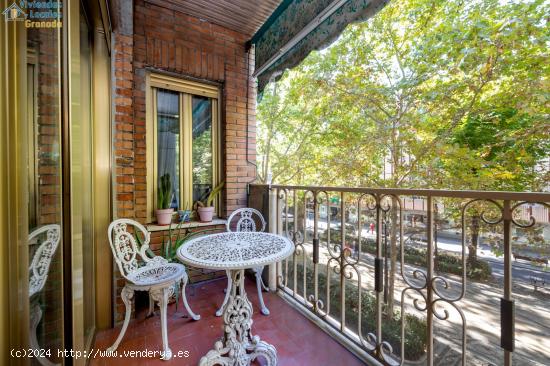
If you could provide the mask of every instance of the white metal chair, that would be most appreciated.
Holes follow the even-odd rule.
[[[185,268],[182,264],[170,263],[164,258],[160,256],[148,257],[147,252],[149,247],[150,233],[138,222],[128,219],[119,219],[112,222],[107,230],[113,255],[120,271],[127,281],[122,291],[121,296],[126,308],[124,322],[120,333],[114,344],[106,350],[113,353],[117,348],[127,329],[130,320],[133,295],[135,291],[148,291],[150,298],[149,315],[153,310],[153,301],[158,303],[160,310],[163,347],[163,359],[168,360],[173,356],[168,344],[167,329],[167,307],[169,299],[174,293],[177,286],[182,282],[182,296],[185,308],[194,320],[199,320],[200,316],[194,314],[187,303],[185,292],[185,288],[188,278]],[[127,225],[133,225],[135,234],[142,234],[144,239],[142,246],[138,248],[134,235],[127,230]],[[144,263],[141,267],[137,257],[138,253]]]
[[[43,314],[38,300],[33,299],[33,296],[41,292],[46,282],[51,262],[59,244],[60,240],[60,226],[56,224],[51,224],[40,227],[31,233],[28,238],[29,244],[32,243],[45,233],[46,235],[45,239],[40,245],[35,252],[29,268],[29,299],[31,300],[30,323],[30,345],[33,350],[41,350],[38,340],[36,332]],[[57,365],[48,360],[47,357],[37,356],[37,361],[44,366],[53,366]],[[37,352],[38,356],[42,352]]]
[[[242,208],[233,212],[229,217],[226,224],[227,231],[246,232],[264,231],[266,227],[266,223],[262,215],[258,210],[251,208]],[[263,300],[262,290],[268,291],[268,287],[263,283],[262,274],[264,266],[260,266],[252,269],[255,275],[258,295],[262,314],[267,315],[270,313]],[[216,312],[216,316],[221,316],[226,305],[229,299],[232,282],[229,271],[226,271],[228,280],[225,297],[221,306]],[[235,218],[239,218],[234,226],[233,226],[232,222]],[[256,217],[258,221],[253,220]],[[260,229],[257,224],[261,225]]]

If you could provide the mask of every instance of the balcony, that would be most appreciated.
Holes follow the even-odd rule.
[[[269,317],[258,315],[256,295],[250,295],[255,311],[253,333],[277,347],[280,365],[428,364],[443,365],[478,364],[504,364],[539,365],[548,362],[548,341],[545,336],[550,330],[550,318],[544,310],[549,299],[547,264],[537,265],[535,260],[518,260],[522,246],[515,231],[543,228],[548,236],[548,193],[528,193],[383,189],[252,185],[249,196],[250,204],[262,210],[269,219],[269,230],[291,238],[297,247],[293,256],[264,273],[274,291],[265,295],[266,304],[272,310]],[[188,364],[196,364],[220,336],[222,320],[213,315],[223,296],[224,280],[193,285],[187,290],[190,303],[202,316],[201,321],[192,321],[173,305],[169,309],[169,338],[173,351],[189,351]],[[158,317],[148,319],[139,311],[118,352],[162,349]],[[94,348],[103,351],[114,341],[120,329],[115,328],[98,334]],[[91,365],[113,364],[109,358],[97,358]],[[124,359],[124,364],[142,364],[144,358]],[[473,229],[478,236],[477,248],[470,245]],[[253,281],[248,281],[249,293],[254,294]],[[415,208],[409,203],[414,196]],[[534,280],[541,282],[534,288]]]
[[[296,246],[292,257],[262,273],[271,292],[264,294],[271,316],[259,315],[255,290],[248,291],[255,308],[253,332],[277,347],[280,365],[418,365],[550,365],[550,329],[550,193],[448,191],[449,187],[548,191],[548,135],[544,70],[547,12],[540,2],[494,1],[265,0],[260,2],[240,0],[115,0],[46,2],[18,2],[4,1],[5,23],[0,29],[2,39],[0,115],[5,116],[0,135],[1,206],[0,287],[5,299],[0,312],[0,364],[88,364],[87,358],[62,358],[62,351],[93,352],[92,364],[165,364],[156,356],[142,357],[145,350],[160,351],[159,317],[145,318],[146,297],[136,300],[131,327],[118,352],[136,351],[116,358],[101,356],[119,332],[126,311],[121,295],[125,280],[115,264],[107,234],[111,222],[122,217],[141,223],[151,235],[150,250],[175,263],[178,259],[165,244],[168,237],[188,233],[224,231],[227,217],[245,205],[260,210],[269,223],[268,231],[290,238]],[[221,335],[222,320],[213,315],[223,298],[225,272],[187,267],[189,304],[203,319],[193,322],[173,303],[169,310],[169,341],[175,351],[189,351],[189,358],[166,363],[195,364]],[[211,202],[216,216],[211,222],[181,222],[223,182],[222,193]],[[273,179],[278,182],[315,182],[345,185],[341,187],[261,185]],[[45,349],[50,354],[30,361],[9,352]],[[161,226],[155,212],[162,207],[174,210],[173,221]],[[437,187],[441,190],[360,188],[352,185]],[[170,190],[159,200],[159,183],[168,175]],[[53,18],[42,26],[25,17]],[[403,175],[391,181],[398,164],[404,164]],[[425,153],[424,146],[438,147]]]
[[[522,254],[526,249],[521,237],[528,237],[532,248],[549,240],[549,194],[528,193],[291,186],[252,186],[250,202],[270,202],[269,207],[258,207],[269,211],[271,230],[291,238],[296,244],[295,255],[273,270],[279,294],[336,338],[367,363],[398,364],[505,364],[538,365],[548,363],[548,342],[544,336],[550,329],[550,319],[544,312],[550,293],[544,284],[549,282],[547,244],[536,254]]]

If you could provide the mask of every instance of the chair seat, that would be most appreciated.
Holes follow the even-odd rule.
[[[130,273],[127,277],[129,281],[138,286],[150,286],[174,282],[182,278],[185,274],[185,268],[183,265],[174,263],[169,263],[165,264],[158,264],[151,266],[146,266],[138,269]]]

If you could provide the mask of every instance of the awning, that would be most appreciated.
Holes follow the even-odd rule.
[[[258,80],[258,91],[260,95],[267,83],[280,77],[285,69],[295,67],[313,50],[318,50],[327,46],[336,39],[348,24],[367,20],[385,6],[390,0],[285,0],[253,37],[250,42],[255,45],[255,75]]]

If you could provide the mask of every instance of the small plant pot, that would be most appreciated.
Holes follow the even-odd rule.
[[[179,222],[189,222],[191,219],[191,211],[189,210],[180,210],[179,212],[178,210],[179,218]]]
[[[211,222],[213,217],[214,209],[214,207],[198,207],[198,209],[197,210],[199,215],[200,221],[205,222]]]
[[[168,209],[157,209],[156,212],[156,216],[158,225],[167,225],[171,224],[172,218],[172,216],[174,211],[173,207]]]

